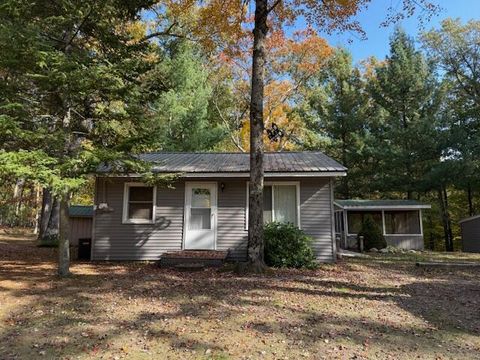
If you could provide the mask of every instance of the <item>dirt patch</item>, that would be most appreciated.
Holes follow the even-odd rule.
[[[303,359],[404,359],[419,358],[423,359],[480,358],[480,271],[472,269],[418,269],[413,265],[419,256],[435,258],[435,254],[396,257],[392,255],[343,261],[333,265],[325,265],[316,271],[276,270],[265,276],[238,276],[226,271],[209,270],[193,273],[178,272],[143,263],[72,263],[73,278],[60,279],[55,276],[55,250],[36,248],[33,239],[0,236],[0,358],[13,359],[43,358],[168,359]]]

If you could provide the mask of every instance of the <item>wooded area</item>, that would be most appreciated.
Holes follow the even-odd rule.
[[[447,18],[440,28],[408,35],[399,28],[392,33],[389,55],[384,59],[369,58],[356,65],[347,50],[330,46],[320,35],[320,31],[362,31],[352,17],[367,6],[369,1],[256,1],[254,21],[249,1],[211,1],[198,4],[194,1],[116,1],[88,2],[7,0],[0,8],[0,179],[0,225],[36,227],[43,243],[65,235],[68,202],[92,202],[91,175],[102,161],[117,165],[124,170],[148,171],[131,155],[147,151],[251,151],[252,173],[250,191],[250,246],[253,263],[262,254],[262,199],[263,182],[262,151],[322,150],[350,169],[347,177],[338,182],[336,198],[416,198],[434,205],[426,217],[425,232],[426,248],[453,250],[460,218],[479,212],[480,201],[480,21],[461,22]],[[429,1],[406,1],[401,13],[386,13],[387,24],[414,12],[419,5],[430,14],[437,10]],[[291,35],[285,27],[302,16],[310,26]],[[60,241],[63,257],[68,260],[68,242]],[[67,262],[60,274],[68,274]]]

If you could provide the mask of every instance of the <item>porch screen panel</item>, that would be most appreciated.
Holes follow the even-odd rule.
[[[361,229],[364,221],[367,216],[371,216],[381,231],[383,232],[382,213],[377,211],[350,211],[350,209],[347,213],[348,229],[349,234],[357,234]]]
[[[410,211],[385,211],[385,218],[386,234],[421,234],[419,211],[415,210]]]
[[[296,189],[296,185],[281,185],[279,186],[274,186],[274,199],[273,203],[274,211],[274,215],[275,221],[286,223],[291,223],[297,225],[297,210]]]

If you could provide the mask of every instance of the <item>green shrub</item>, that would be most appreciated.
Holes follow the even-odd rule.
[[[357,236],[357,241],[361,235],[364,239],[364,246],[365,250],[370,250],[371,248],[382,249],[386,247],[387,245],[386,241],[383,235],[382,231],[375,221],[372,216],[368,215],[364,218],[361,229]]]
[[[297,227],[290,223],[281,223],[273,222],[266,225],[264,230],[265,242],[265,261],[267,265],[275,267],[301,268],[305,267],[311,269],[316,267],[315,257],[311,245],[313,239],[307,235]]]
[[[49,247],[54,248],[58,247],[59,240],[57,235],[49,235],[51,236],[47,236],[40,240],[37,246],[40,247]]]

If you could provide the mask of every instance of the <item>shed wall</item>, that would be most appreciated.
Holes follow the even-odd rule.
[[[72,217],[69,219],[70,233],[70,246],[78,246],[78,240],[84,238],[92,238],[92,227],[93,219],[88,217]]]
[[[461,223],[462,245],[462,250],[466,252],[480,252],[480,218],[477,218],[467,221]]]

